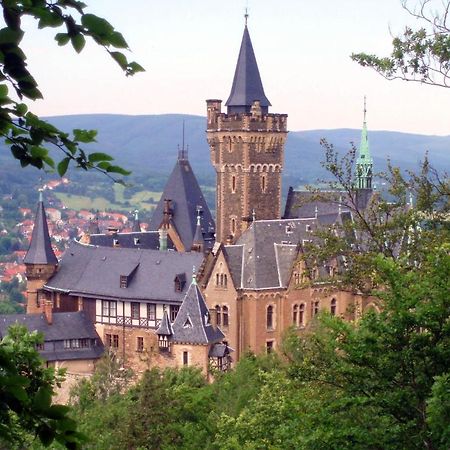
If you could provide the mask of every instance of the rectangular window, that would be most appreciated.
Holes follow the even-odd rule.
[[[117,315],[117,303],[116,301],[112,301],[102,300],[102,315],[106,317],[116,317]]]
[[[174,322],[179,310],[179,306],[177,305],[170,305],[170,318],[171,322]]]
[[[36,350],[39,351],[43,351],[44,349],[44,343],[37,343],[36,346]]]
[[[266,341],[266,351],[268,354],[273,352],[274,346],[274,341],[270,340],[272,341]]]
[[[187,366],[189,363],[189,355],[187,351],[184,351],[183,354],[183,365]]]
[[[314,301],[313,304],[313,314],[314,316],[318,314],[319,312],[319,301]]]
[[[116,349],[119,347],[119,336],[115,334],[113,335],[112,336],[112,347]]]
[[[144,338],[142,337],[137,337],[137,346],[136,348],[137,352],[143,352],[144,350]]]
[[[134,319],[139,319],[140,317],[140,303],[135,302],[131,302],[131,318]]]
[[[147,304],[147,319],[153,321],[157,320],[156,319],[156,304],[155,304],[149,303],[151,304]]]

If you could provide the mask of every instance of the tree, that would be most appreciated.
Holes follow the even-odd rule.
[[[29,333],[23,326],[11,326],[8,333],[0,343],[0,446],[7,448],[12,448],[16,445],[23,449],[23,443],[30,436],[37,437],[46,447],[55,440],[68,448],[78,448],[84,437],[76,431],[76,423],[69,416],[70,407],[52,404],[55,386],[59,385],[63,379],[63,374],[60,370],[56,372],[51,368],[45,368],[35,346],[43,342],[42,336],[36,333]]]
[[[381,57],[364,53],[352,54],[351,58],[363,66],[370,67],[389,80],[399,79],[443,87],[450,88],[450,36],[449,11],[450,1],[421,0],[416,8],[412,7],[409,0],[402,0],[402,6],[411,16],[420,20],[424,26],[415,30],[409,26],[405,27],[403,34],[392,39],[393,49],[390,57]]]
[[[39,28],[64,28],[54,36],[58,45],[62,46],[70,43],[78,54],[83,50],[87,38],[102,46],[117,63],[127,76],[144,70],[137,62],[129,62],[126,56],[115,49],[128,49],[128,45],[122,35],[106,20],[89,13],[85,13],[86,5],[78,0],[10,0],[1,2],[6,27],[0,29],[0,135],[4,137],[9,145],[12,153],[22,166],[32,165],[38,168],[55,169],[62,177],[71,161],[84,170],[93,169],[108,175],[115,174],[127,175],[127,171],[111,163],[113,158],[101,152],[87,154],[80,146],[95,141],[96,131],[75,129],[71,136],[33,114],[23,100],[35,100],[43,97],[37,84],[27,66],[25,54],[20,45],[24,32],[21,27],[21,19],[25,16],[30,16],[37,20]],[[58,149],[63,157],[57,165],[50,155],[48,146]],[[17,95],[17,101],[11,98],[10,93]]]

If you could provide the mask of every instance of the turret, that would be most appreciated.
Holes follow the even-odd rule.
[[[367,126],[366,119],[366,97],[364,97],[364,115],[363,126],[361,134],[361,140],[359,148],[358,155],[356,162],[356,189],[372,189],[373,165],[373,160],[371,156],[369,146]]]
[[[27,313],[43,312],[44,308],[44,303],[43,298],[40,294],[41,289],[55,272],[57,268],[58,261],[52,248],[42,195],[42,189],[39,193],[39,198],[30,245],[24,259],[24,263],[26,267],[27,287]]]

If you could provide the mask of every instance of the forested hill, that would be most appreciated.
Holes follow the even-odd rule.
[[[185,120],[185,141],[189,148],[189,158],[199,179],[208,184],[214,179],[205,133],[206,119],[200,116],[174,114],[129,116],[125,115],[92,114],[86,115],[60,116],[48,118],[50,122],[63,129],[84,128],[98,130],[98,144],[92,146],[92,150],[102,150],[114,156],[119,164],[130,169],[137,175],[148,173],[158,173],[167,174],[173,166],[177,153],[177,147],[182,143],[182,124]],[[375,164],[375,171],[385,170],[387,159],[405,169],[415,169],[427,150],[433,166],[441,170],[450,170],[450,136],[441,137],[395,132],[369,130],[370,145]],[[314,181],[324,174],[319,163],[323,158],[323,150],[319,144],[320,138],[325,138],[339,149],[347,150],[351,141],[358,145],[360,137],[360,129],[336,129],[329,130],[291,131],[287,139],[284,175],[286,179],[284,184],[292,184],[296,185]],[[0,160],[2,164],[11,159],[9,152],[0,151]],[[17,171],[21,167],[16,163]]]

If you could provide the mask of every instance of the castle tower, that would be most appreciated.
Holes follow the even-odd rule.
[[[27,313],[35,313],[44,311],[44,302],[39,297],[39,292],[45,284],[55,272],[58,264],[58,261],[53,251],[49,234],[46,216],[42,195],[42,191],[39,192],[39,200],[32,235],[29,248],[24,258],[24,263],[26,267],[27,287]]]
[[[270,103],[265,94],[246,22],[230,96],[226,102],[227,114],[221,111],[221,100],[207,100],[207,138],[210,148],[211,160],[216,172],[216,242],[235,241],[249,225],[252,219],[252,210],[256,210],[257,219],[276,219],[281,217],[281,180],[284,158],[284,146],[287,135],[287,115],[268,113]]]
[[[356,188],[359,190],[372,190],[373,162],[373,160],[370,154],[368,138],[367,126],[366,121],[366,99],[364,96],[364,116],[363,127],[361,135],[361,140],[359,149],[358,153],[358,157],[356,161]]]

